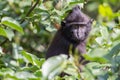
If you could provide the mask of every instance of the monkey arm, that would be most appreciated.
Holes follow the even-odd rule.
[[[50,45],[47,51],[46,55],[46,59],[48,59],[50,57],[55,56],[61,54],[67,54],[68,56],[69,52],[68,54],[69,48],[70,43],[61,35],[61,31],[59,30],[56,34],[54,38],[53,39],[53,40]]]

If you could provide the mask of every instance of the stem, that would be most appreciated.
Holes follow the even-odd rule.
[[[30,14],[34,9],[37,5],[37,3],[38,5],[40,0],[37,0],[35,4],[30,8],[26,15],[26,17],[30,15]],[[24,18],[20,23],[22,24],[25,20]]]
[[[40,0],[37,0],[35,4],[30,8],[26,15],[26,17],[30,15],[30,14],[34,9],[37,5],[38,3],[39,5]],[[4,45],[8,40],[9,39],[5,39],[1,44],[0,42],[0,46]],[[21,24],[26,20],[24,19],[19,23]]]

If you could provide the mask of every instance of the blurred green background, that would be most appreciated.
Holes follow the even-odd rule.
[[[85,58],[97,63],[91,63],[91,65],[97,66],[96,64],[100,63],[99,64],[99,68],[94,73],[94,71],[88,63],[89,69],[88,67],[89,70],[84,73],[83,72],[84,80],[120,80],[120,61],[119,63],[120,57],[120,0],[0,0],[0,79],[3,80],[42,80],[43,74],[42,76],[41,67],[45,60],[44,57],[45,57],[45,53],[56,31],[60,28],[60,24],[61,22],[67,14],[67,13],[72,7],[76,5],[80,5],[82,8],[83,6],[82,11],[89,16],[94,19],[93,25],[92,26],[92,30],[89,36],[87,44],[87,52],[89,54],[84,56],[87,57]],[[81,79],[81,77],[72,77],[67,76],[69,77],[64,77],[65,80],[75,80],[76,78]],[[102,66],[104,68],[106,70],[100,71]],[[62,78],[58,78],[55,80],[62,80]],[[86,78],[85,74],[89,74]],[[99,72],[98,76],[96,73]],[[68,73],[70,73],[69,71],[68,69]],[[78,74],[77,72],[75,75]],[[106,69],[107,66],[108,69]],[[103,59],[105,58],[106,60]]]

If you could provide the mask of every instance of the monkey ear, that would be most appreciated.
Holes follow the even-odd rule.
[[[61,26],[65,26],[66,22],[67,21],[62,21],[61,24]]]

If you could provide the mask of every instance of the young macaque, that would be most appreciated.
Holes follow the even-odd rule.
[[[67,54],[69,57],[69,50],[71,44],[73,47],[72,51],[74,51],[76,49],[78,50],[79,54],[83,54],[86,53],[86,40],[91,29],[91,25],[93,21],[92,19],[91,19],[81,11],[80,7],[78,6],[79,5],[75,6],[67,16],[61,23],[61,27],[57,32],[48,49],[46,55],[46,59],[48,59],[50,57],[55,56],[61,54]]]

